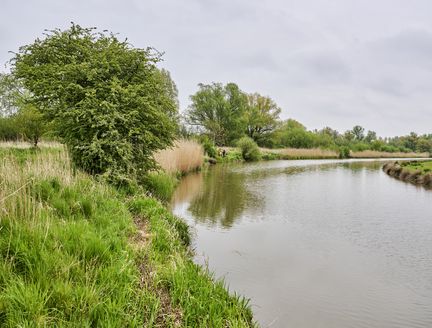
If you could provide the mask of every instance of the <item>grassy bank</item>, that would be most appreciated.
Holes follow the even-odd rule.
[[[408,162],[402,162],[401,165],[404,169],[414,172],[416,171],[420,171],[422,174],[426,174],[432,172],[432,161],[410,161]]]
[[[383,166],[383,170],[389,175],[403,181],[425,186],[426,187],[432,187],[432,174],[430,173],[432,170],[432,161],[411,161],[402,163],[396,162],[392,163],[388,163]]]
[[[39,150],[1,148],[0,153],[0,199],[2,211],[0,225],[0,326],[9,327],[39,326],[74,327],[171,327],[247,327],[253,325],[250,308],[243,298],[229,294],[222,282],[214,280],[210,272],[194,263],[188,246],[190,237],[187,225],[169,213],[167,209],[156,200],[139,194],[130,196],[71,168],[67,154],[62,148],[48,148]]]

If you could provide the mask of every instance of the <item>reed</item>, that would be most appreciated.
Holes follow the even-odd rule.
[[[183,174],[199,169],[202,165],[204,161],[204,151],[202,146],[198,143],[194,141],[182,139],[175,142],[173,147],[162,150],[158,152],[154,155],[155,160],[164,171],[168,173],[179,173]]]
[[[28,149],[34,147],[31,143],[23,141],[0,141],[0,148],[17,149]],[[57,148],[59,149],[64,147],[61,143],[53,141],[42,141],[38,143],[38,147],[41,148]]]
[[[254,326],[249,303],[243,298],[229,293],[225,285],[204,268],[194,263],[189,247],[190,237],[188,226],[181,220],[175,217],[158,201],[140,194],[128,197],[105,183],[71,168],[67,152],[63,149],[58,150],[46,149],[40,150],[15,148],[0,151],[0,327],[7,327],[245,327]]]
[[[406,153],[402,152],[396,152],[392,153],[388,152],[384,152],[368,150],[364,150],[366,151],[352,152],[350,153],[350,157],[355,158],[427,158],[430,156],[429,153],[420,153],[410,152]]]
[[[317,148],[307,149],[285,148],[283,149],[262,149],[263,152],[277,154],[283,159],[329,159],[338,158],[339,154],[338,152],[332,150],[328,150]]]

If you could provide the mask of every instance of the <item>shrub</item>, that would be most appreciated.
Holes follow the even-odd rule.
[[[217,156],[217,150],[213,142],[206,136],[204,136],[201,141],[201,143],[203,147],[205,152],[208,156],[212,158],[216,158]]]
[[[339,158],[343,159],[351,157],[350,156],[350,151],[349,147],[345,146],[341,146],[343,147],[340,147],[339,152]]]
[[[279,154],[271,152],[263,152],[261,156],[262,159],[265,160],[276,160],[281,158],[281,156]]]
[[[244,160],[247,161],[255,161],[260,159],[260,151],[258,145],[251,138],[247,137],[242,137],[237,143],[237,147],[240,148],[241,154]]]

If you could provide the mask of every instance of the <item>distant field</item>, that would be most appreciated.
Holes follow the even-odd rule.
[[[365,151],[355,152],[351,152],[350,156],[353,158],[427,158],[431,155],[428,153],[420,153],[410,152],[406,153],[402,152],[383,152],[367,150]]]

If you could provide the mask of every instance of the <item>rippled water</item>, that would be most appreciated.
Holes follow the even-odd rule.
[[[194,245],[199,263],[207,263],[218,277],[224,277],[232,290],[250,298],[255,317],[262,327],[380,327],[432,327],[432,191],[398,181],[385,175],[381,170],[382,162],[372,161],[353,162],[323,161],[273,161],[247,165],[217,165],[201,173],[188,176],[181,182],[172,201],[173,212],[187,220],[195,231]]]

